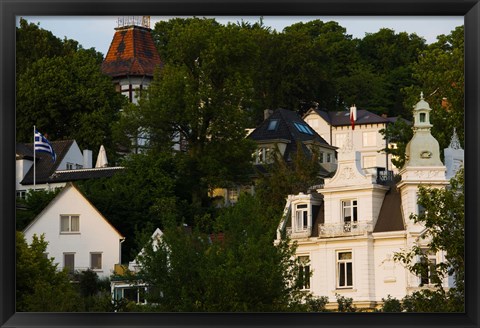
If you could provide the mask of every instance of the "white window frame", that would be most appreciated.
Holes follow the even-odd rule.
[[[307,230],[309,226],[308,217],[309,212],[309,208],[308,204],[299,204],[295,205],[295,221],[294,223],[296,232],[301,232]]]
[[[358,222],[358,201],[355,197],[351,199],[345,199],[341,200],[342,221],[345,223],[350,222]],[[347,214],[347,210],[350,210],[350,221],[346,221]]]
[[[301,286],[301,290],[310,290],[311,286],[311,280],[310,259],[308,255],[301,255],[297,257],[299,268],[299,275],[301,275],[302,276],[298,278],[303,280],[303,282]]]
[[[102,252],[90,252],[90,269],[94,271],[102,271],[103,269],[103,256]],[[93,263],[94,263],[93,255],[94,257],[95,255],[99,255],[100,257],[100,267],[94,267]]]
[[[432,266],[436,266],[437,262],[437,259],[436,254],[433,254],[426,249],[422,251],[424,251],[427,263],[424,264],[427,265],[427,269],[426,276],[423,276],[421,273],[419,276],[419,286],[432,286],[435,284],[431,280],[430,274]],[[428,282],[424,283],[424,280],[428,280]]]
[[[377,133],[374,131],[366,131],[362,133],[362,141],[363,147],[376,147],[377,140]]]
[[[255,163],[258,164],[267,164],[270,162],[270,158],[272,151],[273,150],[267,147],[260,147],[262,148],[258,148],[255,153]]]
[[[353,254],[353,250],[337,250],[336,253],[336,289],[352,289],[354,286],[354,271]],[[340,254],[350,254],[350,258],[340,259]],[[348,272],[350,271],[351,276],[351,280],[349,285]],[[341,284],[342,278],[343,274],[343,285]],[[342,273],[342,267],[344,268]]]
[[[78,214],[61,214],[60,217],[60,233],[63,234],[76,234],[80,233],[80,215]],[[68,220],[68,227],[63,225],[62,223],[65,218],[69,219]],[[77,221],[76,225],[72,224],[73,219],[76,219]]]

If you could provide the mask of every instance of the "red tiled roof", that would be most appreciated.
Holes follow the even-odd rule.
[[[130,75],[137,76],[149,76],[153,77],[154,71],[157,66],[162,64],[159,54],[154,44],[152,35],[150,29],[137,26],[131,26],[127,27],[117,28],[111,44],[102,66],[102,72],[107,75],[114,77],[118,77]]]

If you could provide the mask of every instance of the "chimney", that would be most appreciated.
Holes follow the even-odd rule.
[[[92,151],[90,150],[83,150],[83,168],[92,168],[92,163],[93,163],[92,159],[93,159]]]
[[[273,110],[269,109],[265,109],[264,112],[264,120],[265,120],[269,118],[272,113],[273,115]]]
[[[386,113],[384,113],[380,116],[383,118],[387,118],[388,117]]]

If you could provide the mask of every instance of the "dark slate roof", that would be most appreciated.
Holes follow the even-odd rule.
[[[133,76],[146,76],[153,77],[155,69],[157,66],[162,64],[159,54],[154,44],[151,30],[147,28],[136,26],[125,27],[117,28],[110,46],[102,66],[103,73],[112,77]]]
[[[27,146],[26,144],[22,143],[17,143],[16,146],[16,157],[18,158],[25,159],[29,159],[33,161],[33,148]]]
[[[373,232],[381,232],[400,231],[405,229],[401,208],[401,196],[398,190],[395,185],[391,185],[390,189],[385,196],[382,206],[380,210],[379,216],[374,229]]]
[[[297,142],[302,142],[301,146],[304,152],[308,154],[310,152],[304,143],[313,142],[323,145],[325,147],[335,149],[331,146],[317,133],[296,113],[290,110],[282,109],[277,109],[253,131],[252,130],[251,134],[247,137],[258,142],[267,142],[271,140],[284,139],[289,141],[284,156],[285,160],[290,161],[290,154],[297,152]],[[306,125],[313,134],[302,133],[296,128],[294,123],[298,123]],[[268,126],[272,120],[278,120],[278,124],[275,130],[268,130]]]
[[[58,165],[60,164],[73,143],[73,140],[63,140],[59,141],[52,141],[50,142],[57,156],[56,162],[52,161],[50,154],[42,152],[35,152],[36,158],[36,184],[67,182],[105,177],[110,177],[116,173],[121,171],[124,167],[117,167],[97,168],[74,170],[67,170],[57,171]],[[16,153],[19,158],[27,158],[33,161],[33,143],[27,144],[17,143],[16,148]],[[23,185],[33,185],[33,165],[20,183]]]
[[[73,143],[73,140],[63,140],[59,141],[52,141],[50,142],[56,154],[56,161],[53,163],[50,153],[38,152],[35,153],[36,169],[36,183],[45,183],[49,182],[49,178],[55,171],[63,159]],[[25,144],[17,143],[16,148],[17,155],[19,155],[24,158],[29,155],[33,161],[33,143]],[[23,185],[28,185],[33,184],[33,166],[27,173],[24,178],[20,183]]]
[[[96,178],[111,177],[116,173],[121,171],[125,168],[121,167],[106,167],[104,168],[91,168],[87,169],[71,170],[57,171],[49,177],[49,183],[58,182],[68,182],[82,180],[92,179]]]
[[[351,125],[350,119],[350,115],[349,111],[326,111],[318,109],[312,109],[332,126],[347,126]],[[355,125],[369,124],[373,124],[386,123],[391,122],[391,118],[386,118],[373,113],[366,110],[357,109],[357,120],[355,121]]]

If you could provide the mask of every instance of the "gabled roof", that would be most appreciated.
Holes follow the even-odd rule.
[[[347,126],[351,125],[350,119],[350,115],[349,111],[328,111],[317,109],[311,109],[306,115],[312,111],[313,111],[323,118],[326,122],[333,126]],[[355,125],[370,124],[377,124],[393,122],[392,121],[393,118],[383,117],[371,112],[366,110],[358,109],[357,112],[357,120],[355,121]]]
[[[102,72],[112,77],[133,76],[146,76],[153,77],[155,68],[162,63],[158,52],[154,44],[151,30],[147,28],[136,26],[125,27],[117,28],[109,49],[102,65]]]
[[[117,233],[120,239],[124,239],[125,238],[99,211],[86,197],[73,183],[68,183],[50,203],[41,211],[23,231],[24,233],[32,227],[44,214],[47,211],[59,201],[63,195],[67,193],[68,191],[73,190],[77,192],[99,215],[113,230],[116,234]]]
[[[59,141],[52,141],[50,142],[57,156],[55,162],[53,162],[50,153],[38,152],[35,153],[36,169],[36,183],[45,183],[49,182],[49,177],[54,173],[58,166],[60,164],[74,142],[73,140],[63,140]],[[33,160],[33,143],[24,144],[20,143],[16,143],[16,154],[21,158],[27,158]],[[27,173],[21,183],[21,184],[26,185],[33,184],[33,166]]]
[[[123,167],[89,168],[90,169],[68,170],[57,171],[58,167],[70,149],[74,142],[74,140],[63,140],[59,141],[52,141],[50,142],[57,156],[56,161],[53,162],[50,154],[42,152],[35,152],[36,172],[36,183],[38,184],[67,182],[74,181],[91,179],[95,178],[110,177],[124,169]],[[33,161],[33,144],[16,143],[16,151],[17,159],[27,159]],[[33,165],[19,184],[26,185],[33,185]]]

